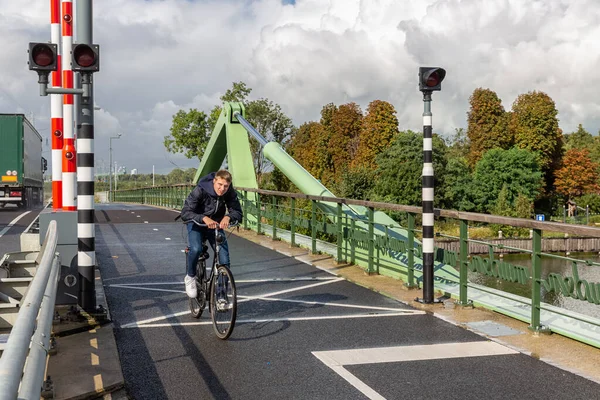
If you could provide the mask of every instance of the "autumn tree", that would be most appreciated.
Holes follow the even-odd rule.
[[[351,161],[355,156],[358,145],[358,140],[361,129],[363,116],[360,107],[355,103],[348,103],[338,107],[336,111],[332,113],[330,124],[326,129],[330,131],[328,147],[331,157],[333,171],[333,177],[335,182],[340,182],[343,171],[347,170]]]
[[[554,173],[559,166],[562,155],[562,132],[558,125],[557,110],[554,102],[546,93],[534,91],[519,96],[513,104],[510,124],[510,128],[515,140],[515,144],[518,148],[525,149],[538,154],[540,166],[545,175],[546,188],[550,189],[554,181]]]
[[[598,164],[591,161],[588,149],[573,148],[567,151],[563,159],[562,167],[556,171],[556,177],[555,184],[557,193],[563,195],[569,199],[586,194],[597,193],[600,189],[598,182],[599,177],[598,170]]]
[[[474,166],[481,158],[487,150],[495,148],[507,149],[511,147],[513,142],[513,138],[508,128],[508,124],[507,115],[500,99],[495,92],[489,89],[477,88],[470,97],[470,109],[468,113],[468,122],[467,135],[470,140],[470,149],[468,157],[469,165]]]
[[[372,170],[376,169],[375,157],[390,146],[392,139],[399,133],[398,124],[398,120],[396,116],[396,111],[392,104],[385,101],[375,100],[369,104],[366,115],[363,120],[360,132],[356,154],[351,163],[351,169],[362,167]]]
[[[318,122],[310,122],[301,125],[287,147],[288,153],[314,177],[319,180],[323,180],[331,170],[331,157],[328,150],[328,144],[329,138],[324,126]]]

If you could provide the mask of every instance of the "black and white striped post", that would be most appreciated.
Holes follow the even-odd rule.
[[[95,241],[95,228],[94,217],[95,213],[94,194],[94,116],[92,73],[99,71],[99,61],[98,46],[92,44],[92,0],[76,0],[77,42],[72,49],[72,69],[80,75],[84,93],[81,97],[79,103],[79,121],[77,137],[77,206],[78,269],[79,281],[78,303],[86,312],[97,312],[95,285],[95,268],[96,264]]]
[[[441,90],[441,85],[446,73],[444,69],[436,67],[419,67],[419,89],[423,94],[424,107],[423,118],[423,160],[422,183],[422,219],[423,237],[422,242],[423,272],[423,298],[416,300],[423,303],[434,303],[434,228],[434,180],[432,134],[431,96],[433,91],[437,91]]]

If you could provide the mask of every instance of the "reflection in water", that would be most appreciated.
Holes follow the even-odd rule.
[[[600,306],[589,302],[585,300],[574,299],[570,297],[566,297],[561,293],[551,292],[547,292],[542,284],[542,301],[548,304],[560,307],[600,319]],[[524,297],[531,298],[531,280],[529,280],[527,285],[518,284],[504,281],[478,273],[469,272],[469,280],[474,283],[501,290]],[[572,262],[554,258],[542,257],[542,279],[546,279],[550,273],[560,274],[564,277],[569,277],[573,276],[572,269]],[[589,266],[585,263],[577,263],[580,279],[587,280],[590,284],[595,283],[600,283],[600,266],[596,265]],[[504,256],[503,260],[514,265],[526,266],[531,272],[531,259],[529,254],[510,254]],[[600,263],[600,257],[594,253],[572,253],[569,257],[581,260],[588,260],[596,263]]]

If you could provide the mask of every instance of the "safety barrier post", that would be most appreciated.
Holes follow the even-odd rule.
[[[374,234],[374,208],[369,206],[368,211],[368,268],[367,273],[370,274],[374,273],[374,241],[375,243]]]
[[[296,246],[295,239],[295,198],[292,197],[291,200],[291,229],[290,227],[291,233],[291,246],[294,247]]]
[[[468,283],[467,279],[468,271],[468,222],[465,220],[460,220],[460,235],[459,274],[459,281],[460,279],[459,288],[459,304],[464,306],[469,304],[468,299]]]
[[[407,282],[406,287],[410,288],[414,288],[419,286],[415,284],[414,273],[414,246],[415,242],[414,239],[415,217],[414,213],[408,213],[407,246],[408,263],[407,268]]]
[[[316,222],[316,202],[315,200],[311,200],[312,204],[311,226],[311,233],[312,249],[312,253],[315,254],[317,253],[316,238],[317,227]]]
[[[258,193],[256,193],[257,213],[257,234],[260,235],[261,233],[261,217],[262,219],[261,213],[260,194]]]
[[[342,205],[341,203],[337,203],[337,220],[336,218],[337,224],[337,263],[341,262],[342,258],[343,235],[342,222]]]
[[[541,312],[541,241],[542,234],[540,229],[533,229],[532,246],[532,293],[531,316],[531,324],[528,328],[533,331],[538,332],[548,331],[541,324],[540,314]]]
[[[244,190],[243,201],[243,227],[246,231],[248,228],[248,200],[249,202],[248,196],[248,192]]]
[[[272,196],[272,239],[276,241],[277,231],[277,198],[276,196]]]

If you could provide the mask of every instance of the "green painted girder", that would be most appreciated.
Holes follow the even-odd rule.
[[[244,127],[234,118],[234,113],[238,112],[245,117],[245,109],[242,103],[236,102],[225,102],[201,160],[200,164],[194,179],[195,184],[202,177],[221,168],[226,157],[229,171],[232,175],[234,187],[258,188],[252,155],[248,135]],[[256,202],[256,195],[248,192],[247,199]]]

